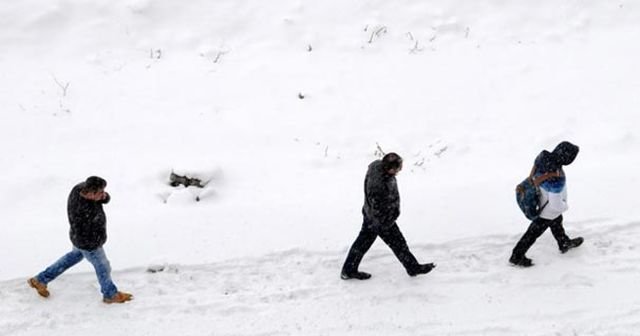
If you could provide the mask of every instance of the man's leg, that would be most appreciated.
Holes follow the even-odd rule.
[[[525,258],[525,254],[538,238],[542,235],[549,225],[551,221],[542,218],[538,218],[532,222],[525,233],[518,242],[514,248],[512,254],[511,261],[516,263],[521,260]]]
[[[359,265],[365,254],[371,247],[377,237],[376,233],[368,227],[368,223],[365,218],[360,233],[352,245],[345,261],[342,270],[342,275],[351,275],[357,273]]]
[[[45,285],[52,281],[64,272],[71,267],[75,265],[83,259],[83,255],[79,250],[74,247],[71,252],[66,254],[44,270],[44,271],[38,274],[35,279],[42,284]]]
[[[561,216],[560,216],[549,223],[549,227],[554,237],[557,242],[559,248],[562,249],[566,244],[569,240],[569,238],[566,234],[562,224],[563,220],[562,214]]]
[[[559,250],[564,253],[571,249],[579,246],[583,243],[584,239],[581,237],[577,237],[571,240],[566,234],[562,223],[564,217],[560,216],[552,221],[549,226],[558,244]]]
[[[118,291],[117,288],[111,279],[111,269],[110,264],[102,247],[90,251],[84,250],[80,250],[82,254],[93,266],[95,270],[101,289],[102,294],[105,299],[109,299],[114,297]]]
[[[381,231],[380,230],[379,235],[384,242],[388,245],[410,275],[415,275],[420,265],[409,249],[406,241],[398,227],[395,223],[389,228]]]

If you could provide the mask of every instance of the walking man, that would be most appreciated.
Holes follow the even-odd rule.
[[[566,141],[557,145],[553,152],[543,151],[536,158],[533,169],[533,179],[539,178],[544,181],[540,183],[540,202],[542,209],[538,217],[532,223],[514,248],[509,260],[511,264],[524,267],[529,267],[533,265],[532,260],[524,255],[546,229],[550,228],[562,254],[571,249],[579,246],[584,242],[582,237],[570,239],[564,231],[562,214],[568,209],[567,197],[566,176],[562,167],[571,164],[575,159],[579,151],[579,147]]]
[[[364,217],[361,231],[349,251],[341,272],[341,279],[346,280],[351,279],[366,280],[372,276],[368,273],[359,271],[358,267],[364,256],[379,236],[390,248],[403,265],[410,276],[429,273],[436,265],[432,263],[419,264],[414,255],[410,252],[405,239],[397,226],[396,221],[400,214],[400,199],[395,176],[402,170],[402,159],[397,153],[389,153],[384,156],[382,160],[376,160],[369,165],[364,184],[365,199],[362,211]]]
[[[36,276],[28,280],[29,285],[37,291],[39,295],[46,298],[50,295],[46,285],[67,270],[85,258],[94,266],[103,297],[103,303],[123,303],[132,299],[131,294],[118,291],[111,279],[111,270],[109,262],[102,246],[107,241],[106,226],[106,217],[103,208],[103,204],[107,204],[110,200],[110,195],[104,191],[107,183],[103,178],[92,176],[74,187],[69,195],[67,207],[70,226],[70,239],[73,245],[72,250]]]

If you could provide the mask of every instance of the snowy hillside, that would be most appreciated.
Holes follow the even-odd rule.
[[[149,0],[47,1],[27,0],[0,3],[0,141],[1,223],[0,248],[0,334],[37,335],[133,334],[174,335],[634,335],[640,323],[640,297],[634,284],[640,272],[635,245],[640,219],[637,197],[640,138],[636,109],[640,104],[640,7],[632,1],[403,1],[169,1]],[[439,263],[434,274],[409,279],[385,245],[378,241],[361,266],[375,275],[367,282],[343,282],[338,277],[341,263],[361,224],[362,184],[367,164],[376,158],[377,147],[404,155],[405,168],[398,178],[403,210],[398,223],[419,260]],[[113,201],[107,206],[109,241],[105,247],[119,288],[134,292],[136,300],[124,306],[103,306],[90,264],[84,262],[51,284],[52,297],[44,302],[24,282],[69,249],[66,199],[71,187],[91,174],[105,177]],[[529,252],[538,265],[527,271],[507,266],[509,252],[528,224],[513,202],[513,187],[528,174],[535,154],[567,139],[581,146],[580,156],[567,170],[571,208],[565,217],[567,233],[586,237],[582,248],[560,256],[547,232]],[[210,182],[205,190],[171,188],[167,181],[172,171],[198,176]],[[167,265],[165,272],[146,274],[148,265]]]

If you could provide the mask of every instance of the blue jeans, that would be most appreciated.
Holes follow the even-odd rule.
[[[35,277],[42,284],[47,284],[56,278],[68,269],[78,263],[85,257],[94,267],[101,289],[104,298],[111,298],[117,293],[117,289],[110,276],[111,270],[110,264],[102,247],[91,251],[83,250],[73,247],[72,251],[62,257]]]

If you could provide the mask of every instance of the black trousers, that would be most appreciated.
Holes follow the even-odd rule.
[[[523,257],[529,249],[541,235],[545,232],[547,228],[550,228],[552,233],[558,244],[559,249],[570,239],[566,234],[562,224],[563,218],[564,217],[560,216],[553,220],[548,220],[540,218],[533,221],[525,233],[517,243],[513,250],[513,255],[517,257]]]
[[[419,263],[409,249],[405,239],[398,227],[395,223],[390,227],[386,229],[374,229],[370,227],[370,223],[365,216],[361,231],[350,249],[342,269],[342,272],[347,274],[357,272],[360,264],[365,254],[373,244],[377,237],[380,237],[390,248],[408,272],[415,270],[418,267]]]

